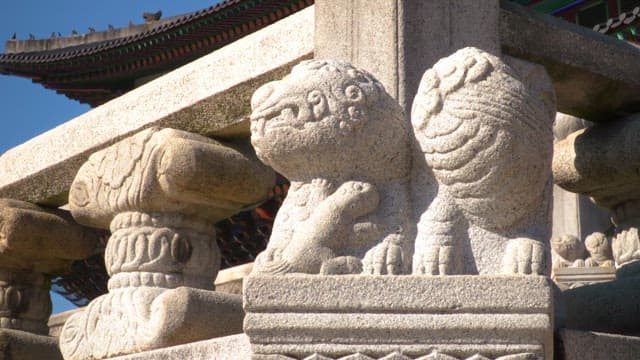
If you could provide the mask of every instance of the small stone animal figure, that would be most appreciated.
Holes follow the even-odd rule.
[[[606,235],[600,232],[595,232],[586,237],[585,242],[585,246],[590,256],[585,261],[585,266],[590,267],[594,267],[598,266],[603,267],[614,267],[613,255],[612,253],[611,242],[607,239]]]
[[[396,274],[409,273],[412,245],[408,192],[409,154],[409,126],[400,107],[373,76],[346,63],[337,61],[312,60],[299,63],[285,79],[266,84],[257,90],[252,98],[251,141],[259,158],[292,181],[289,191],[276,217],[270,241],[265,251],[256,258],[254,273],[311,273],[338,274],[345,273]]]
[[[600,232],[595,232],[586,237],[584,243],[579,239],[572,235],[565,235],[551,239],[551,246],[553,253],[553,269],[568,267],[614,267],[611,244],[606,235]]]
[[[587,255],[587,251],[583,242],[575,236],[571,235],[565,235],[557,237],[551,239],[551,246],[553,253],[553,263],[552,268],[555,269],[566,267],[583,267],[585,263],[584,259]]]
[[[515,59],[505,61],[476,48],[464,48],[438,62],[423,74],[413,105],[411,119],[417,141],[437,184],[437,194],[420,218],[413,265],[414,273],[431,275],[504,273],[531,274],[548,273],[550,218],[551,162],[553,146],[552,126],[555,115],[555,98],[553,89],[544,68]]]

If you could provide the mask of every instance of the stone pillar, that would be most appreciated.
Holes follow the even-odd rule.
[[[612,211],[612,219],[615,226],[615,233],[612,241],[613,255],[618,268],[636,261],[640,260],[640,239],[637,228],[640,224],[640,185],[638,187],[640,163],[637,147],[637,136],[640,131],[640,117],[635,115],[608,123],[597,124],[587,129],[576,131],[563,140],[556,143],[553,164],[554,179],[557,184],[567,190],[591,197],[596,204]]]
[[[79,222],[110,229],[112,233],[105,252],[105,264],[110,276],[108,293],[92,301],[82,313],[74,315],[66,322],[59,340],[65,359],[100,359],[196,341],[241,332],[243,315],[240,296],[213,292],[213,284],[221,262],[213,224],[249,205],[258,203],[266,197],[274,182],[274,173],[259,163],[245,145],[225,145],[205,137],[177,130],[152,128],[139,133],[91,156],[79,171],[71,187],[69,204],[73,215]]]
[[[315,57],[321,59],[333,59],[347,61],[376,75],[391,96],[395,98],[408,115],[422,74],[440,59],[464,47],[473,46],[500,57],[499,28],[499,0],[377,0],[373,2],[365,0],[316,0],[315,5]]]
[[[71,261],[91,256],[98,245],[98,232],[79,225],[63,210],[45,209],[29,203],[6,199],[0,199],[0,335],[3,340],[0,346],[0,354],[12,359],[62,359],[57,344],[57,339],[47,336],[48,330],[47,322],[51,312],[50,281],[51,277],[70,271]]]

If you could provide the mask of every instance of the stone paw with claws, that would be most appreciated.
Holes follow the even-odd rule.
[[[506,274],[517,274],[524,275],[535,274],[540,275],[545,273],[545,250],[543,244],[539,241],[528,238],[516,238],[508,241],[504,255],[502,272]]]
[[[375,246],[366,253],[363,262],[363,273],[373,275],[398,275],[406,273],[408,269],[403,268],[405,263],[404,258],[405,256],[402,247],[386,239],[385,241]]]
[[[460,258],[456,253],[454,246],[446,245],[435,245],[429,246],[424,251],[416,252],[413,261],[413,274],[438,275],[453,275],[462,273],[462,266]]]

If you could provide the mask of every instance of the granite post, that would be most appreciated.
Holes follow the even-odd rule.
[[[56,339],[47,335],[49,331],[47,322],[51,313],[50,286],[52,277],[63,274],[70,271],[72,261],[90,257],[97,249],[99,232],[79,225],[67,212],[55,209],[47,209],[25,202],[8,199],[0,199],[0,339],[0,357],[10,359],[62,359]]]
[[[110,276],[108,293],[93,300],[83,312],[71,316],[65,324],[60,337],[60,346],[65,359],[101,359],[197,341],[241,332],[243,314],[240,296],[213,292],[214,280],[219,269],[220,255],[215,239],[214,223],[229,216],[243,208],[261,202],[275,181],[273,172],[259,163],[245,144],[223,144],[202,136],[178,130],[151,128],[141,132],[91,156],[79,171],[71,187],[69,202],[72,214],[81,223],[112,230],[105,253],[105,264]]]

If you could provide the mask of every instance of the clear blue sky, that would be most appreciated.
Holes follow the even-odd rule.
[[[118,27],[127,26],[130,20],[137,24],[143,23],[142,12],[162,10],[163,18],[205,8],[219,2],[218,0],[170,0],[148,1],[112,0],[106,1],[66,0],[53,1],[31,0],[4,1],[0,13],[0,47],[4,53],[4,42],[16,32],[18,39],[28,39],[30,32],[37,38],[48,38],[52,32],[59,32],[64,35],[69,35],[73,29],[81,33],[88,32],[88,27],[93,27],[99,31],[108,29],[108,23]],[[77,116],[89,110],[88,106],[76,102],[34,83],[27,79],[0,75],[0,105],[2,110],[0,117],[0,154],[13,147]],[[53,295],[54,313],[75,307],[60,296]]]

